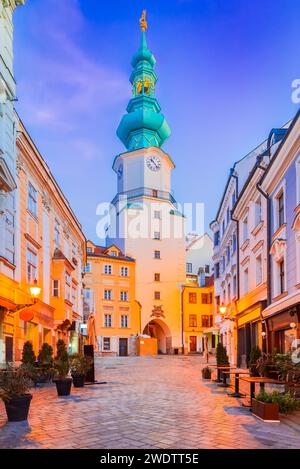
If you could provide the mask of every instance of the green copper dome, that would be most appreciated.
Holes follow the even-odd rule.
[[[130,78],[130,81],[133,87],[133,96],[127,107],[127,114],[124,115],[117,130],[117,134],[120,139],[128,150],[131,150],[154,146],[161,147],[166,139],[170,136],[171,131],[165,118],[160,112],[161,108],[155,97],[155,85],[157,81],[157,77],[154,70],[154,66],[156,62],[155,58],[152,53],[148,48],[147,44],[145,31],[141,32],[141,44],[139,49],[134,55],[131,63],[133,68]]]

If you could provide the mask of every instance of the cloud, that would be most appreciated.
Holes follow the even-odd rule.
[[[89,55],[88,49],[81,45],[81,40],[88,33],[89,25],[82,14],[77,0],[45,0],[42,5],[37,3],[30,14],[31,32],[22,45],[22,57],[27,58],[22,61],[22,71],[21,78],[18,82],[18,92],[26,118],[31,124],[47,124],[50,128],[68,131],[75,130],[84,116],[96,113],[107,108],[122,99],[128,94],[128,78],[118,69],[99,62]]]

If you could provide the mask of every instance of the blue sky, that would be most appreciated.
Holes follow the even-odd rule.
[[[114,155],[125,150],[115,133],[131,94],[129,79],[131,70],[130,61],[139,44],[139,31],[138,20],[144,7],[148,10],[148,45],[157,59],[156,71],[158,75],[157,96],[173,133],[163,147],[176,163],[172,184],[178,202],[205,202],[205,226],[214,218],[230,166],[267,137],[271,128],[280,126],[294,116],[298,107],[291,99],[291,82],[300,77],[300,0],[159,0],[117,0],[113,2],[93,0],[27,0],[26,6],[18,9],[15,15],[15,71],[19,101],[16,106],[23,121],[70,202],[88,237],[96,242],[96,207],[98,203],[111,200],[116,193],[116,177],[111,168]]]

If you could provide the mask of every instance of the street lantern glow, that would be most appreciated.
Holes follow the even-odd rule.
[[[38,286],[37,281],[35,278],[33,286],[30,287],[30,292],[33,299],[37,299],[37,298],[40,294],[41,290],[42,289]]]
[[[295,322],[291,322],[290,324],[290,328],[293,329],[297,328],[296,327],[296,323]]]
[[[225,315],[226,313],[227,308],[226,307],[224,304],[220,305],[219,310],[219,311],[221,315]]]

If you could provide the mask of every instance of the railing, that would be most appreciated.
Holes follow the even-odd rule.
[[[145,197],[149,197],[162,200],[166,200],[172,203],[172,204],[176,204],[176,200],[170,192],[153,189],[142,187],[144,188],[140,188],[127,191],[116,195],[112,201],[112,204],[116,205],[120,200],[121,199],[127,197],[127,200],[138,199],[136,198]]]

